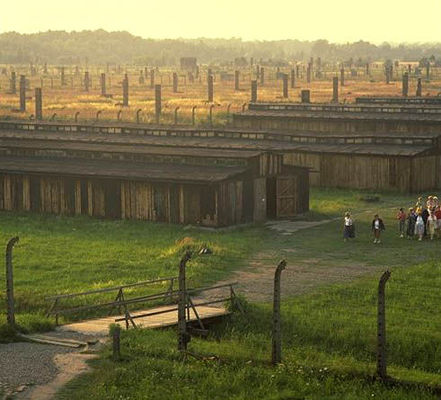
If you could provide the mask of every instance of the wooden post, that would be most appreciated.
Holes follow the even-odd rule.
[[[383,273],[380,279],[378,289],[378,300],[377,327],[378,331],[377,336],[377,375],[382,379],[387,379],[386,338],[386,328],[385,305],[385,285],[391,274],[389,270]]]
[[[257,101],[257,80],[252,80],[251,83],[251,101],[252,103],[256,103]]]
[[[213,75],[209,74],[211,75],[208,75],[208,102],[213,102],[214,96],[213,79]]]
[[[15,244],[19,241],[19,237],[13,237],[8,241],[6,249],[6,288],[7,310],[7,321],[9,325],[13,328],[15,328],[15,306],[14,302],[13,281],[12,251]]]
[[[290,72],[291,84],[291,89],[294,89],[295,87],[295,70],[293,69],[292,68]]]
[[[418,78],[417,83],[416,96],[421,97],[422,95],[422,79],[420,78]]]
[[[240,89],[240,74],[239,70],[235,70],[235,91],[239,91]]]
[[[190,338],[187,332],[186,309],[187,301],[186,282],[186,278],[185,274],[186,264],[191,258],[191,253],[187,251],[181,259],[179,266],[179,288],[178,311],[178,351],[185,351]]]
[[[112,336],[113,342],[113,361],[118,361],[121,359],[120,346],[120,337],[121,329],[119,325],[118,325],[114,327],[114,328]]]
[[[11,72],[10,85],[10,93],[12,94],[16,94],[16,72],[14,71]]]
[[[101,96],[105,97],[106,95],[106,75],[105,73],[101,73],[100,80],[101,92]]]
[[[345,73],[344,69],[344,65],[341,66],[340,75],[341,86],[344,86],[345,84],[345,77],[344,73]]]
[[[89,73],[87,70],[84,74],[84,89],[87,93],[89,90],[90,80]]]
[[[284,73],[282,78],[283,86],[283,98],[288,98],[288,74]]]
[[[20,112],[25,112],[26,110],[26,77],[23,75],[20,76],[19,86],[20,106]]]
[[[161,111],[161,85],[155,85],[155,114],[156,122],[158,125],[160,121]]]
[[[304,103],[310,103],[310,90],[302,90],[301,93],[301,102]]]
[[[338,81],[338,77],[333,77],[333,93],[332,102],[334,103],[338,103],[339,99],[338,101],[339,94],[338,92],[339,90]]]
[[[281,291],[281,272],[285,269],[286,265],[286,261],[282,260],[278,265],[275,272],[274,281],[273,309],[272,339],[272,364],[276,365],[281,363],[282,356],[281,343],[281,315],[280,311]]]
[[[409,80],[409,76],[408,73],[404,73],[402,77],[402,95],[403,97],[407,97],[408,95],[408,88],[409,88],[408,84]]]
[[[178,76],[176,72],[174,72],[173,75],[173,93],[177,93],[178,91]]]
[[[155,86],[155,71],[156,70],[152,69],[150,71],[150,87],[152,90]]]
[[[42,106],[42,89],[40,88],[35,88],[35,115],[37,120],[41,120],[43,119]]]
[[[126,73],[122,83],[123,89],[123,107],[128,107],[129,105],[129,85],[128,76]]]
[[[263,86],[265,82],[265,68],[263,67],[261,67],[260,74],[260,85]]]

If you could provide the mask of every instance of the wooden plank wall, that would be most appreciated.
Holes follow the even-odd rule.
[[[320,154],[306,153],[293,153],[285,153],[283,157],[283,163],[287,165],[298,166],[304,167],[311,168],[310,175],[310,182],[311,186],[321,186],[320,178],[321,162],[321,158]]]

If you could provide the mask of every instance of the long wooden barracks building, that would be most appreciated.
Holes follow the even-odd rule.
[[[301,143],[304,147],[284,152],[284,163],[311,168],[311,184],[318,186],[341,187],[345,188],[398,190],[404,192],[417,192],[441,188],[441,105],[435,102],[428,105],[421,105],[417,103],[401,103],[389,104],[378,101],[367,104],[362,103],[349,105],[337,104],[273,103],[249,103],[249,110],[233,116],[233,124],[238,130],[243,129],[270,131],[273,137],[277,135],[284,140]]]
[[[139,128],[109,125],[101,126],[91,125],[1,121],[0,129],[0,209],[32,211],[71,215],[84,214],[101,217],[141,219],[154,221],[211,226],[224,226],[250,221],[262,221],[268,218],[292,217],[309,209],[309,172],[307,168],[283,165],[281,152],[276,149],[252,148],[244,144],[231,147],[226,139],[216,139],[212,146],[206,146],[203,139],[197,144],[184,135],[190,130],[176,131],[183,137],[164,137],[164,133],[171,132],[156,128],[148,131],[151,135],[140,134]]]

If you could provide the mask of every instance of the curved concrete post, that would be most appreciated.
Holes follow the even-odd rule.
[[[281,317],[280,313],[281,283],[281,272],[285,269],[286,265],[286,261],[282,260],[278,265],[275,272],[274,281],[273,311],[272,341],[272,364],[275,365],[281,363]]]

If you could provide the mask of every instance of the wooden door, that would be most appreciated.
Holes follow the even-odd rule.
[[[277,177],[276,186],[276,193],[277,215],[278,218],[287,217],[292,217],[296,215],[297,209],[297,199],[298,195],[297,190],[297,177],[293,176],[288,177]]]

